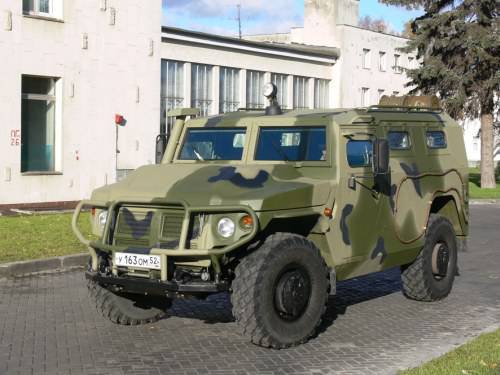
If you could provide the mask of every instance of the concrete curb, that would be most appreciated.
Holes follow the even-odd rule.
[[[22,276],[37,273],[47,272],[62,271],[78,268],[82,268],[87,264],[89,255],[87,253],[37,260],[24,261],[0,264],[0,279],[5,278]]]
[[[472,205],[477,205],[494,204],[500,204],[500,199],[471,199],[469,203]]]

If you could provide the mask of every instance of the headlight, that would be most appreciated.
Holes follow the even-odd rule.
[[[223,218],[218,221],[217,228],[217,230],[220,235],[225,238],[229,238],[230,237],[234,234],[235,230],[235,224],[232,219],[227,218]]]
[[[104,227],[106,223],[108,214],[108,211],[106,210],[104,210],[100,212],[98,216],[98,222],[100,226]]]

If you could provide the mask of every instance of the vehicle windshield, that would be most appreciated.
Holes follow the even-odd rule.
[[[210,129],[188,128],[179,156],[178,160],[212,161],[210,160],[241,160],[246,137],[246,128],[235,128],[227,129],[218,128],[216,129],[212,128]]]
[[[326,136],[325,127],[260,127],[258,142],[255,160],[280,161],[322,161],[326,160]]]

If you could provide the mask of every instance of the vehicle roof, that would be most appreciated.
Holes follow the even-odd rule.
[[[448,115],[441,111],[424,110],[406,108],[378,107],[370,107],[368,108],[340,108],[305,110],[286,110],[280,115],[266,115],[264,110],[245,110],[207,117],[197,118],[190,121],[188,125],[210,127],[229,127],[241,125],[243,123],[248,124],[251,120],[256,119],[263,123],[278,123],[283,120],[284,124],[289,126],[293,120],[297,120],[297,125],[304,125],[304,122],[311,122],[312,125],[319,120],[324,123],[324,119],[329,118],[331,121],[341,125],[351,125],[372,123],[376,124],[382,121],[399,122],[423,122],[427,123],[432,122],[446,123],[446,125],[451,125],[455,124]]]

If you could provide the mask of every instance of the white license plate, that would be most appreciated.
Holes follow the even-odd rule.
[[[123,266],[137,268],[151,269],[155,269],[160,270],[161,268],[160,260],[160,256],[156,255],[148,255],[125,253],[121,253],[117,252],[115,255],[115,266]]]

